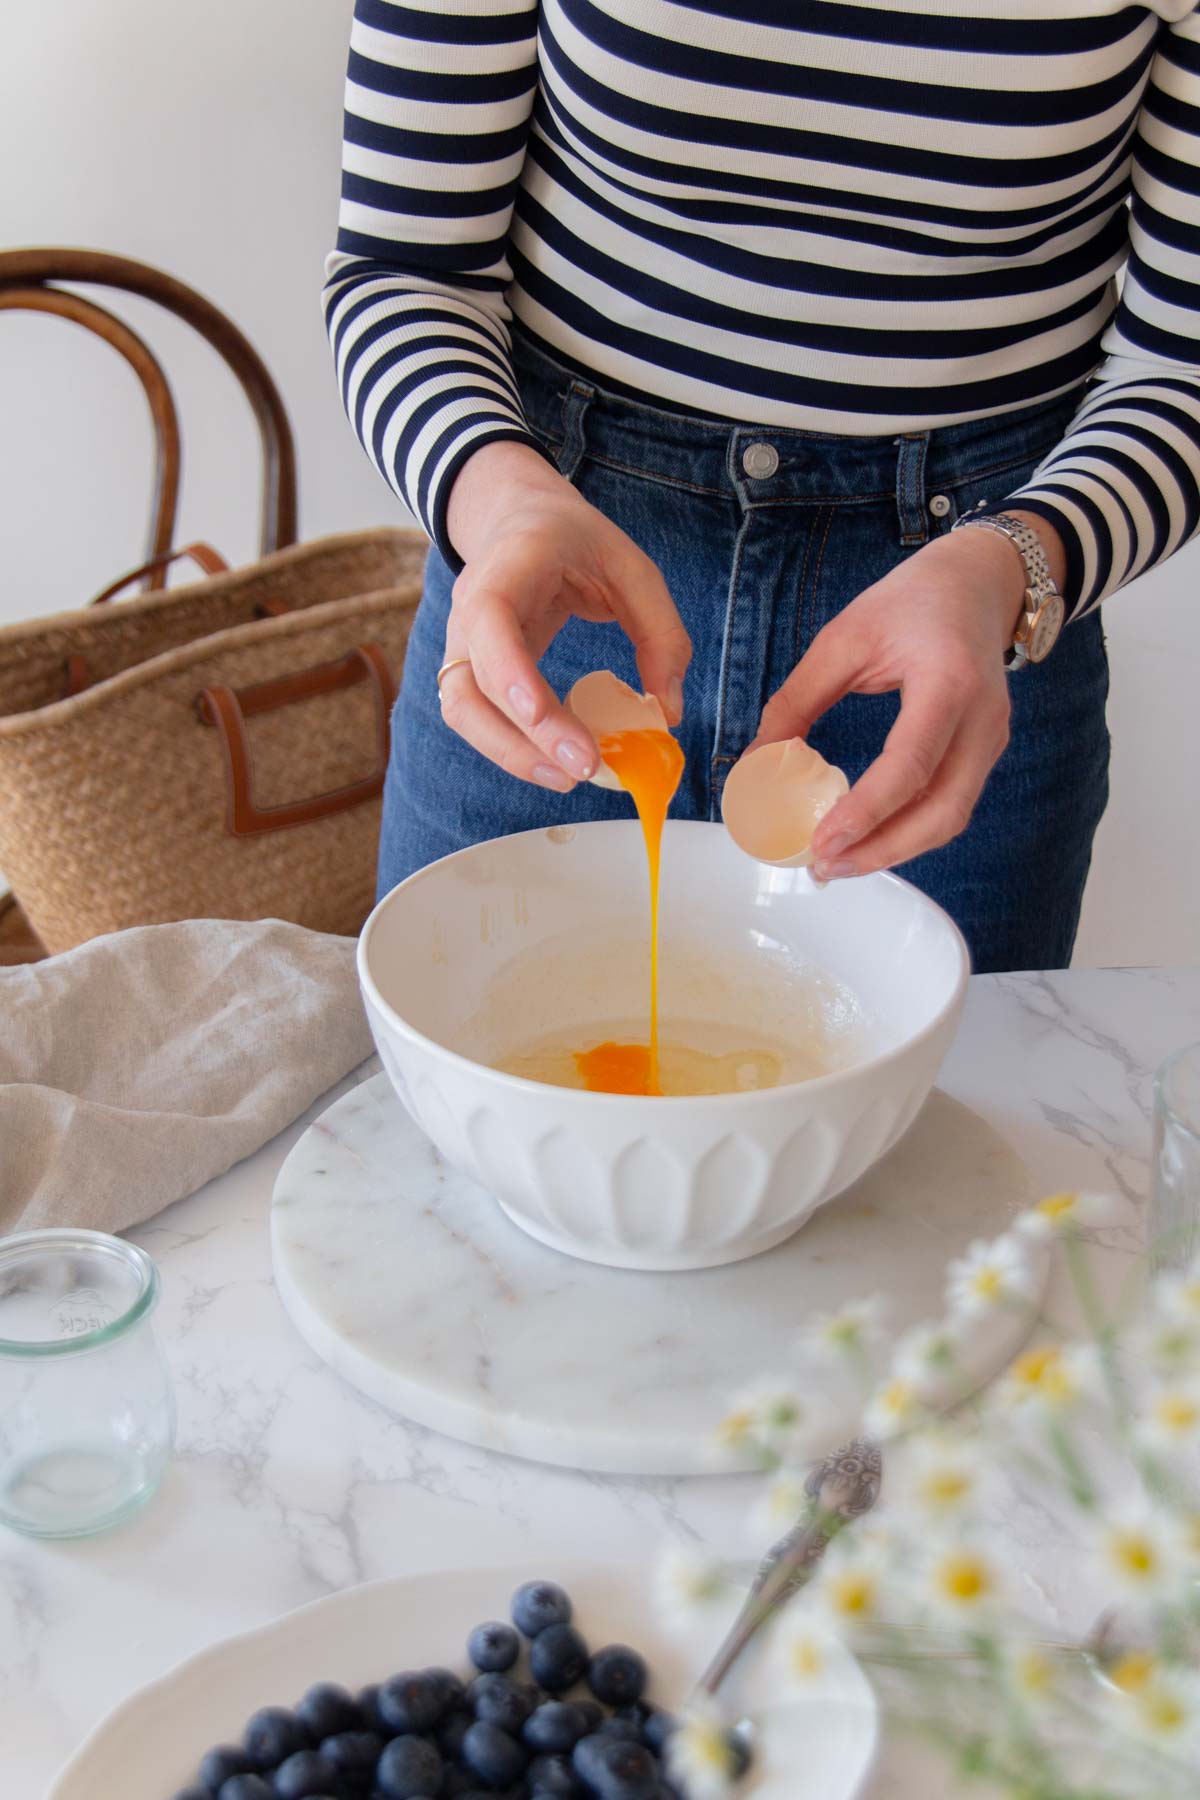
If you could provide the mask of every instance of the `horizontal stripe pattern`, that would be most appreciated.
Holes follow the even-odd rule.
[[[455,564],[444,523],[449,487],[465,459],[491,440],[531,441],[511,370],[512,317],[562,361],[633,397],[743,423],[869,435],[930,428],[1015,410],[1091,381],[1070,431],[1025,487],[994,502],[1043,513],[1068,545],[1068,600],[1079,615],[1200,530],[1200,19],[1185,0],[662,0],[357,0],[348,63],[340,234],[327,268],[326,313],[347,415],[382,474]]]

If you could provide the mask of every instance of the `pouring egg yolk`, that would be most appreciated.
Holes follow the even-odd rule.
[[[653,728],[600,733],[597,740],[602,759],[634,801],[642,827],[648,858],[651,911],[651,941],[650,1022],[648,1046],[607,1042],[576,1056],[576,1066],[589,1090],[627,1094],[660,1095],[658,1023],[658,916],[662,833],[669,806],[681,779],[685,761],[682,749],[668,731]]]
[[[643,830],[648,865],[651,909],[649,1020],[648,1042],[630,1041],[638,1031],[638,1023],[623,1017],[598,1026],[589,1049],[576,1049],[579,1037],[569,1028],[552,1031],[496,1063],[505,1072],[549,1085],[630,1096],[709,1096],[759,1090],[778,1085],[782,1079],[808,1079],[826,1069],[822,1056],[788,1042],[768,1046],[757,1032],[753,1048],[742,1044],[742,1034],[716,1021],[681,1020],[681,1041],[660,1041],[658,992],[659,878],[663,826],[685,766],[685,755],[668,730],[665,715],[654,697],[640,694],[607,670],[596,670],[577,681],[567,698],[567,706],[593,736],[602,758],[590,780],[600,787],[628,791],[635,804]]]

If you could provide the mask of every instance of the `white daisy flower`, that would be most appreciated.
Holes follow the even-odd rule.
[[[1110,1684],[1125,1694],[1134,1694],[1143,1690],[1163,1669],[1160,1659],[1152,1650],[1138,1649],[1126,1653],[1113,1662],[1105,1665],[1104,1671],[1105,1677]]]
[[[1200,1564],[1200,1513],[1190,1511],[1181,1514],[1177,1513],[1171,1515],[1171,1531],[1176,1550],[1183,1563],[1188,1566],[1190,1571],[1188,1579],[1195,1581],[1197,1568]]]
[[[714,1614],[729,1598],[731,1587],[726,1571],[716,1559],[676,1544],[667,1549],[659,1559],[655,1575],[655,1597],[657,1610],[671,1630],[682,1636],[689,1636],[700,1630],[712,1628]]]
[[[1048,1707],[1054,1704],[1058,1691],[1058,1673],[1053,1658],[1037,1642],[1019,1637],[1004,1637],[998,1639],[1003,1676],[1010,1689],[1025,1706],[1035,1709]]]
[[[879,1617],[888,1577],[888,1542],[880,1536],[856,1533],[838,1537],[827,1551],[819,1572],[810,1589],[812,1605],[837,1635],[849,1636],[857,1629],[875,1622]]]
[[[1158,1276],[1153,1283],[1152,1293],[1155,1310],[1160,1318],[1200,1325],[1200,1258],[1183,1271],[1169,1271]]]
[[[1188,1452],[1195,1449],[1200,1442],[1200,1382],[1159,1383],[1152,1388],[1144,1403],[1137,1427],[1139,1439],[1149,1448],[1170,1453]]]
[[[1047,1196],[1020,1215],[1016,1222],[1016,1230],[1028,1237],[1039,1240],[1062,1236],[1074,1231],[1111,1225],[1119,1221],[1120,1207],[1115,1197],[1107,1194],[1083,1191],[1068,1191]]]
[[[777,1382],[763,1380],[735,1396],[728,1413],[717,1428],[715,1447],[718,1455],[725,1458],[741,1458],[752,1453],[766,1460],[793,1460],[803,1451],[803,1430],[806,1419],[805,1410],[797,1395]]]
[[[1002,1579],[998,1565],[975,1544],[961,1543],[947,1546],[936,1555],[929,1564],[924,1590],[934,1609],[945,1618],[965,1627],[973,1627],[995,1611],[1002,1595]]]
[[[959,1521],[973,1512],[984,1497],[988,1479],[979,1448],[948,1432],[930,1432],[917,1435],[909,1447],[898,1476],[902,1507],[926,1521]]]
[[[1125,1721],[1136,1735],[1172,1757],[1191,1763],[1200,1745],[1200,1683],[1195,1675],[1178,1669],[1157,1667],[1145,1679],[1126,1691],[1123,1707]]]
[[[925,1391],[940,1391],[953,1376],[959,1367],[959,1356],[962,1339],[961,1327],[949,1320],[922,1324],[912,1328],[900,1336],[893,1349],[892,1370],[894,1375]]]
[[[805,1489],[806,1471],[784,1467],[764,1484],[752,1508],[749,1521],[756,1543],[773,1542],[798,1522],[813,1504]]]
[[[1195,1317],[1168,1315],[1152,1317],[1128,1337],[1130,1361],[1162,1377],[1177,1378],[1200,1374],[1200,1312]]]
[[[1041,1414],[1060,1414],[1073,1410],[1101,1392],[1101,1374],[1094,1346],[1077,1344],[1064,1347],[1046,1344],[1024,1351],[1014,1360],[995,1389],[996,1404],[1013,1409],[1027,1407]]]
[[[877,1440],[886,1440],[912,1427],[927,1415],[921,1394],[916,1385],[897,1376],[891,1376],[870,1397],[863,1411],[863,1427],[870,1437]]]
[[[769,1655],[782,1687],[793,1694],[809,1692],[827,1673],[831,1660],[841,1652],[843,1646],[827,1615],[818,1608],[793,1606],[784,1612],[772,1636]]]
[[[832,1313],[814,1315],[806,1324],[801,1334],[799,1348],[803,1354],[829,1363],[859,1362],[870,1354],[882,1340],[884,1331],[885,1303],[878,1295],[852,1302]]]
[[[686,1793],[689,1800],[726,1800],[746,1768],[746,1758],[732,1738],[728,1724],[714,1702],[692,1702],[684,1714],[678,1728],[670,1737],[667,1759],[670,1779]]]
[[[1015,1235],[1006,1234],[994,1240],[978,1240],[971,1244],[963,1257],[950,1262],[947,1272],[947,1305],[952,1315],[980,1316],[1000,1307],[1029,1307],[1035,1296],[1035,1276],[1027,1248]]]
[[[1107,1589],[1115,1588],[1125,1596],[1151,1601],[1176,1594],[1187,1573],[1187,1563],[1169,1517],[1155,1513],[1144,1503],[1135,1503],[1116,1511],[1097,1527],[1091,1550]]]

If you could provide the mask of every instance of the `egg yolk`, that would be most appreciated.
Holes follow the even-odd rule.
[[[598,744],[602,758],[634,801],[642,827],[648,859],[651,909],[651,967],[648,1045],[605,1043],[575,1057],[576,1066],[589,1090],[638,1095],[660,1095],[658,1013],[658,931],[661,840],[668,809],[681,779],[685,761],[683,751],[669,732],[655,729],[600,734]]]

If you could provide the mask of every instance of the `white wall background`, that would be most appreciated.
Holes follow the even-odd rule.
[[[0,46],[0,246],[66,244],[112,250],[156,264],[202,290],[235,319],[267,359],[290,408],[299,448],[301,529],[304,536],[394,520],[396,507],[354,443],[337,401],[318,304],[322,260],[332,238],[338,179],[341,86],[351,0],[207,0],[203,6],[162,5],[161,0],[59,0],[7,11]],[[149,495],[151,436],[136,381],[113,352],[61,320],[0,314],[0,623],[75,605],[141,557]],[[1100,833],[1076,960],[1080,964],[1200,962],[1200,592],[1200,544],[1126,592],[1106,610],[1114,675],[1110,718],[1115,744],[1112,805]],[[234,381],[185,327],[121,296],[116,307],[157,347],[175,387],[185,431],[185,474],[178,541],[209,537],[235,562],[254,555],[257,512],[255,433]]]

